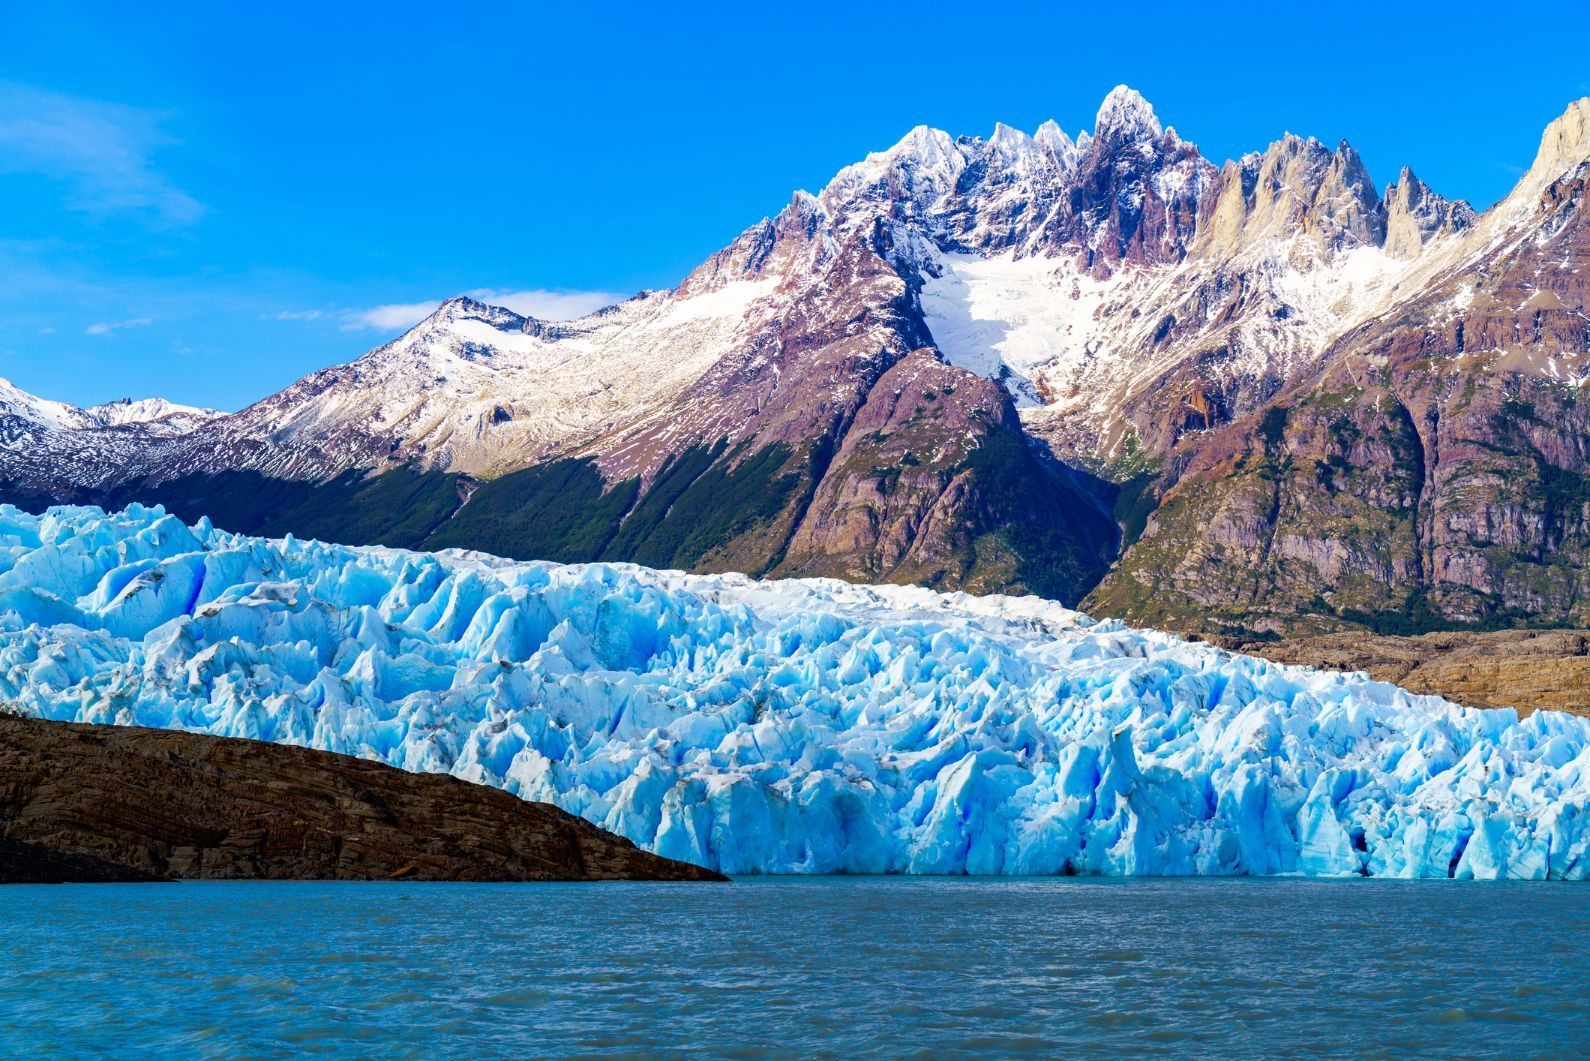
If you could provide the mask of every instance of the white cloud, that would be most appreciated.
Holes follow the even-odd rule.
[[[468,297],[524,315],[551,321],[571,320],[622,300],[624,296],[608,291],[558,291],[541,289],[505,292],[489,289],[477,289],[467,292]],[[440,305],[442,300],[426,302],[391,304],[344,312],[341,328],[346,331],[361,330],[396,331],[413,326],[429,315]]]
[[[153,323],[151,318],[142,317],[116,322],[103,322],[92,324],[84,330],[86,335],[107,335],[119,330],[146,326]]]
[[[348,331],[366,329],[389,331],[408,328],[422,320],[440,305],[439,301],[384,305],[361,310],[352,310],[345,312],[342,330]]]
[[[322,310],[314,310],[290,311],[284,310],[275,314],[273,319],[285,321],[310,321],[319,319],[325,315]],[[266,315],[262,315],[261,319],[267,319]]]
[[[52,92],[9,81],[0,81],[0,173],[36,173],[62,182],[69,188],[66,207],[96,214],[139,213],[166,224],[192,224],[206,209],[153,165],[151,157],[157,149],[173,142],[160,128],[160,115],[132,107]]]

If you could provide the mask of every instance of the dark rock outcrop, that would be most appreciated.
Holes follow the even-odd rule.
[[[140,870],[89,855],[61,852],[39,844],[28,843],[0,836],[0,884],[57,883],[139,883],[159,881],[166,879]]]
[[[410,773],[368,761],[295,747],[169,731],[73,724],[0,716],[0,882],[94,881],[181,879],[291,879],[472,881],[722,880],[716,872],[655,855],[564,811],[445,775]]]

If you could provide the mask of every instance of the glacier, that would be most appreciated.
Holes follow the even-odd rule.
[[[135,505],[119,513],[62,506],[37,516],[0,504],[0,709],[53,719],[163,727],[308,746],[466,778],[561,806],[659,853],[735,873],[1286,874],[1583,880],[1590,866],[1590,718],[1470,709],[1357,676],[1280,665],[1089,617],[1037,598],[979,597],[914,588],[657,571],[626,564],[567,565],[240,536]]]

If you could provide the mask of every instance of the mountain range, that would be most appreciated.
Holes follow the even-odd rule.
[[[1091,129],[1073,138],[1051,121],[1030,134],[1000,125],[985,139],[920,127],[749,228],[669,291],[650,291],[572,322],[541,321],[465,298],[451,299],[400,338],[229,415],[152,400],[76,409],[0,385],[0,497],[22,503],[154,501],[236,531],[430,548],[465,547],[524,559],[634,561],[655,567],[909,583],[974,592],[1031,592],[1138,623],[1255,639],[1356,629],[1395,633],[1534,625],[1590,625],[1590,413],[1580,401],[1590,376],[1590,99],[1578,101],[1546,129],[1537,158],[1507,197],[1482,213],[1437,194],[1406,168],[1381,189],[1351,146],[1286,135],[1262,150],[1216,166],[1124,85],[1107,95]]]

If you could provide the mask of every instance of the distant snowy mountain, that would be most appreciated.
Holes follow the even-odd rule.
[[[217,411],[180,405],[160,398],[121,400],[84,408],[40,398],[22,390],[7,380],[0,379],[0,468],[10,499],[27,502],[59,500],[98,495],[106,486],[141,470],[169,441],[182,437],[224,414]]]
[[[9,435],[29,432],[90,430],[117,427],[137,427],[157,436],[172,437],[185,434],[222,415],[219,411],[179,405],[160,398],[134,400],[129,398],[84,408],[44,399],[23,391],[8,380],[0,379],[0,419]]]
[[[759,582],[738,575],[696,576],[623,565],[556,565],[241,537],[138,508],[113,517],[92,509],[58,509],[46,519],[0,510],[0,698],[10,710],[55,719],[162,727],[312,746],[422,771],[445,772],[559,805],[659,853],[734,872],[1184,875],[1267,874],[1584,880],[1590,872],[1590,718],[1466,709],[1363,678],[1282,666],[1083,616],[1047,601],[850,585],[830,580]]]
[[[220,411],[177,404],[161,398],[123,399],[86,408],[81,411],[89,427],[117,427],[138,426],[156,435],[173,436],[185,434],[223,415]]]
[[[347,365],[323,370],[176,446],[184,466],[249,468],[291,476],[332,476],[346,468],[401,463],[488,478],[586,445],[619,429],[633,430],[662,420],[678,396],[741,337],[749,309],[762,302],[762,313],[778,312],[773,282],[743,281],[692,297],[653,291],[575,322],[550,324],[466,298],[451,299],[400,338]]]
[[[83,412],[75,407],[41,398],[17,388],[8,380],[0,379],[0,440],[8,441],[26,432],[46,430],[61,430],[85,425]]]
[[[463,545],[526,558],[639,560],[659,566],[918,583],[980,591],[1031,591],[1160,625],[1257,633],[1364,625],[1392,629],[1540,621],[1590,623],[1590,406],[1577,399],[1590,375],[1586,281],[1590,100],[1577,102],[1546,131],[1537,160],[1509,197],[1482,215],[1429,189],[1408,170],[1379,190],[1354,149],[1287,134],[1264,150],[1216,166],[1125,85],[1109,93],[1089,130],[1072,137],[1051,121],[1030,134],[1000,124],[987,139],[918,127],[747,230],[669,292],[650,292],[574,322],[543,322],[459,298],[389,345],[311,376],[239,413],[162,433],[146,427],[108,462],[94,446],[34,446],[0,458],[0,478],[27,485],[27,498],[155,499],[233,527],[420,546]],[[36,402],[33,424],[64,415]]]

